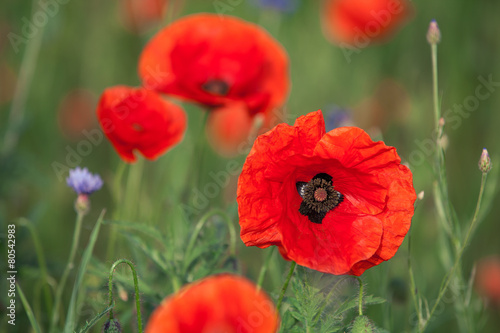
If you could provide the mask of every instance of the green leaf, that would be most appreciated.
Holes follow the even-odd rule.
[[[137,231],[154,239],[162,245],[168,243],[158,230],[159,229],[140,223],[127,222],[115,220],[105,220],[103,224],[116,225],[125,229],[129,229]]]
[[[16,281],[16,287],[18,291],[22,303],[24,307],[29,320],[32,327],[36,333],[41,333],[41,331],[30,305],[29,304],[19,284]]]
[[[341,315],[347,311],[358,307],[359,303],[358,295],[353,298],[347,300],[343,303],[342,303],[340,307],[335,311],[335,315]],[[386,302],[386,300],[382,298],[369,295],[370,296],[364,296],[363,298],[363,302],[364,306],[370,305],[381,304],[385,302]]]
[[[77,276],[72,293],[68,309],[68,314],[66,320],[64,332],[73,332],[77,318],[75,318],[75,312],[76,304],[78,296],[83,279],[86,272],[87,266],[92,256],[93,249],[98,237],[99,232],[103,219],[106,210],[103,210],[100,215],[94,228],[90,236],[89,242],[83,254]]]
[[[80,329],[79,333],[84,333],[88,331],[91,328],[103,317],[115,306],[114,302],[113,304],[104,309],[102,312],[95,316],[92,320],[87,322],[85,326],[81,329]]]

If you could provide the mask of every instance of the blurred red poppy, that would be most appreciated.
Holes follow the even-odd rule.
[[[173,14],[176,15],[182,9],[183,1],[178,0],[174,1],[164,0],[120,0],[121,9],[121,13],[125,26],[130,30],[136,33],[142,33],[156,24],[159,24],[164,18],[166,16],[167,10],[176,12]]]
[[[322,17],[324,32],[332,41],[344,47],[359,48],[365,47],[373,42],[379,42],[384,41],[391,36],[411,17],[413,10],[411,3],[407,0],[325,0],[323,6]]]
[[[258,291],[250,281],[235,275],[223,274],[206,278],[198,282],[186,286],[176,294],[165,299],[159,307],[155,310],[150,318],[145,330],[146,333],[213,333],[217,332],[232,333],[270,333],[277,332],[279,323],[278,314],[271,301],[262,291]]]
[[[128,162],[135,162],[136,158],[133,152],[137,150],[148,159],[155,159],[182,140],[186,127],[186,115],[180,107],[163,99],[156,92],[141,88],[132,88],[124,86],[115,86],[105,90],[99,102],[97,110],[97,115],[102,128],[122,159]]]
[[[5,62],[0,61],[0,87],[2,87],[0,90],[0,106],[11,101],[14,95],[17,82],[17,76],[14,70]],[[0,47],[1,49],[1,42]]]
[[[64,136],[72,140],[78,140],[84,137],[84,132],[96,126],[94,112],[96,105],[96,98],[92,92],[84,89],[75,89],[67,93],[59,104],[58,113],[58,121],[59,127]]]
[[[496,256],[493,256],[488,258],[482,259],[477,265],[477,272],[475,284],[477,289],[478,293],[485,297],[491,305],[496,306],[500,306],[500,258]]]
[[[289,88],[288,59],[286,52],[269,34],[258,26],[230,16],[221,17],[214,14],[195,14],[176,21],[159,32],[146,46],[141,55],[139,65],[139,73],[145,87],[176,96],[189,101],[196,102],[211,108],[221,108],[227,111],[235,105],[236,117],[227,114],[223,118],[219,113],[217,122],[223,123],[222,118],[233,120],[237,117],[241,123],[239,135],[229,136],[225,139],[237,142],[248,135],[255,115],[261,113],[267,114],[284,104]],[[242,110],[248,114],[243,115]]]
[[[386,146],[383,142],[373,142],[363,130],[355,127],[340,127],[325,134],[325,123],[320,110],[297,119],[294,126],[280,124],[267,133],[258,137],[244,165],[239,180],[237,197],[242,239],[247,246],[267,247],[276,244],[285,259],[292,260],[301,265],[326,273],[360,275],[367,269],[393,257],[409,229],[414,210],[413,205],[416,198],[410,170],[401,164],[395,148]]]

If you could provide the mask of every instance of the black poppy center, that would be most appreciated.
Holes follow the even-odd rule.
[[[222,80],[217,79],[213,79],[208,81],[202,85],[202,89],[207,92],[215,95],[226,96],[228,93],[230,88],[228,83]]]
[[[300,206],[299,211],[301,214],[307,216],[310,221],[314,223],[321,224],[323,219],[327,213],[339,205],[343,201],[344,197],[341,193],[335,190],[332,184],[332,177],[325,173],[320,173],[315,176],[308,182],[296,182],[297,191],[303,200]]]

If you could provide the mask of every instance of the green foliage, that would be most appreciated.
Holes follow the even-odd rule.
[[[289,307],[285,314],[283,321],[283,332],[303,332],[305,331],[310,332],[331,333],[338,332],[346,326],[346,320],[358,306],[359,297],[356,293],[352,293],[352,288],[348,285],[356,279],[349,277],[338,277],[313,271],[302,267],[298,267],[295,278],[292,281],[292,285],[293,295],[286,298]],[[386,301],[380,297],[368,296],[363,296],[363,302],[364,306],[380,304]]]

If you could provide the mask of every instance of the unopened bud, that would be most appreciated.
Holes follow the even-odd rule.
[[[491,170],[492,166],[491,160],[487,150],[486,148],[483,148],[483,150],[478,164],[479,168],[482,173],[487,173]]]
[[[443,151],[446,151],[449,145],[449,139],[447,135],[444,135],[440,137],[438,142]]]
[[[79,194],[75,202],[75,209],[78,214],[82,214],[85,215],[89,212],[90,208],[90,201],[87,195],[83,194]]]
[[[443,128],[445,125],[445,120],[442,116],[439,120],[439,127]]]
[[[422,192],[419,192],[417,196],[418,200],[423,200],[424,198],[424,191],[420,191]]]
[[[351,328],[350,333],[371,333],[375,332],[374,326],[366,316],[358,316],[354,321]]]
[[[104,324],[103,331],[105,333],[122,333],[121,326],[118,321],[119,320],[114,319],[110,319]]]
[[[434,45],[439,43],[441,39],[441,35],[437,22],[434,20],[433,19],[430,23],[429,28],[427,34],[427,41],[430,43],[428,44]]]

